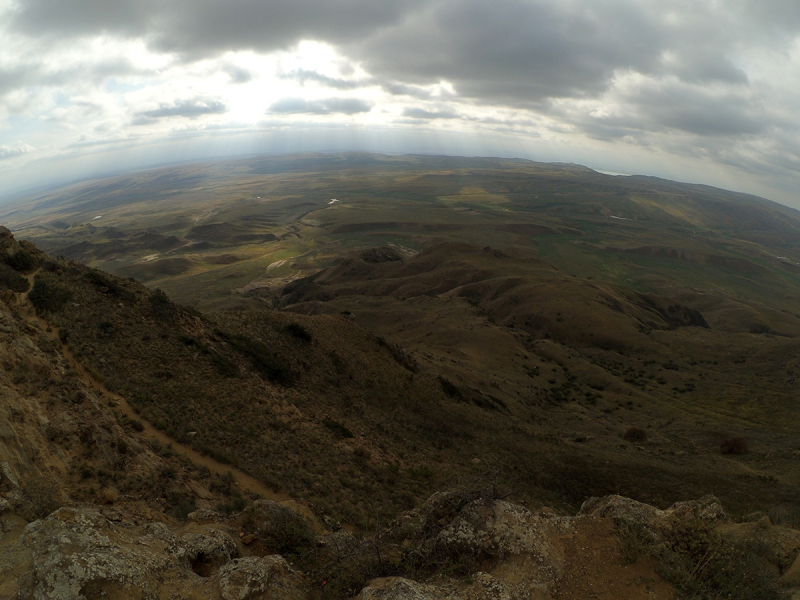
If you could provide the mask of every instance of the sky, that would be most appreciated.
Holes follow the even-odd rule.
[[[800,3],[783,0],[180,0],[0,0],[0,200],[30,188],[177,162],[244,154],[347,150],[517,157],[547,162],[573,162],[613,173],[653,175],[753,193],[800,208]]]

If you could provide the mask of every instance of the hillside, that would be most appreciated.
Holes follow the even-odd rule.
[[[221,376],[262,391],[249,420],[263,413],[282,419],[269,435],[277,464],[283,459],[274,432],[304,428],[304,437],[317,442],[312,458],[302,446],[293,449],[302,459],[325,465],[321,444],[336,457],[331,466],[345,462],[340,441],[357,440],[352,459],[366,470],[383,458],[370,453],[369,442],[326,416],[322,425],[341,439],[333,444],[279,398],[322,386],[340,388],[376,375],[370,364],[392,373],[392,361],[419,378],[420,368],[408,353],[354,327],[352,320],[252,312],[244,328],[239,314],[230,314],[208,335],[208,322],[171,303],[163,294],[72,263],[56,261],[1,229],[4,284],[0,313],[3,341],[0,407],[2,487],[0,491],[0,594],[18,599],[194,598],[267,600],[313,598],[489,600],[499,598],[539,597],[555,600],[591,598],[617,599],[690,597],[777,600],[800,583],[800,533],[759,512],[734,520],[716,497],[677,503],[665,510],[618,496],[587,499],[576,516],[560,515],[551,508],[530,509],[507,501],[506,484],[494,463],[472,459],[470,476],[392,520],[367,522],[356,536],[317,504],[282,497],[236,468],[195,452],[132,416],[130,402],[151,419],[168,419],[185,409],[176,396],[158,405],[139,394],[150,382],[143,370],[158,368],[157,362],[145,363],[142,346],[157,358],[182,347],[196,352],[161,365],[161,383],[181,378],[186,370],[211,385],[204,391],[220,401],[225,389],[212,386]],[[335,356],[338,379],[319,380],[327,371],[302,362],[302,356],[324,361],[326,347],[299,353],[298,348],[321,345],[315,334],[334,336],[344,327]],[[499,398],[481,400],[437,379],[447,397],[501,414],[512,411]],[[93,344],[75,344],[75,337],[88,335],[87,323],[101,332],[94,339],[126,338],[129,349],[104,343],[107,354],[98,358]],[[194,411],[200,427],[184,435],[190,441],[205,434],[202,415]],[[242,442],[232,436],[231,454],[217,457],[234,463]],[[216,412],[219,423],[239,417],[235,408]],[[137,338],[124,331],[146,323],[151,333]],[[156,424],[170,436],[180,437],[169,419]],[[117,380],[92,369],[111,362]],[[68,309],[88,306],[94,309],[77,318]],[[213,455],[214,436],[209,436],[201,451]],[[181,387],[195,400],[200,392],[183,382]],[[455,413],[440,399],[436,411]],[[363,354],[348,353],[348,338]],[[248,336],[269,334],[268,344]],[[348,364],[366,369],[366,373],[345,370]],[[82,354],[78,363],[69,347]],[[388,469],[401,480],[403,471]]]
[[[249,536],[253,501],[276,500],[310,520],[288,543],[236,544],[239,559],[277,553],[288,559],[287,566],[247,564],[254,569],[275,569],[305,597],[355,597],[375,577],[401,577],[375,583],[360,596],[482,598],[476,578],[468,590],[457,577],[509,573],[508,554],[453,548],[448,523],[465,519],[474,525],[493,513],[492,521],[539,528],[554,547],[553,572],[534,578],[552,598],[589,597],[591,593],[566,574],[573,566],[591,560],[598,578],[603,551],[593,550],[594,559],[567,541],[578,529],[586,546],[621,556],[613,568],[624,568],[630,550],[640,577],[668,598],[691,588],[672,561],[706,561],[696,548],[733,562],[744,555],[709,546],[717,531],[758,539],[762,530],[791,541],[800,522],[796,396],[800,385],[800,213],[756,197],[643,177],[609,177],[576,165],[446,157],[294,156],[163,169],[77,185],[7,208],[3,218],[29,243],[4,232],[0,283],[9,336],[4,362],[11,441],[2,449],[14,480],[31,479],[35,497],[57,497],[32,513],[17,486],[5,483],[19,536],[25,523],[60,506],[118,505],[124,519],[135,519],[134,504],[181,536],[198,527],[197,509],[215,509],[205,524]],[[341,522],[365,543],[330,539],[313,542],[352,545],[348,566],[327,592],[317,585],[333,577],[330,555],[310,550],[314,536],[326,535]],[[760,553],[769,574],[754,597],[788,569],[799,546]],[[665,535],[662,509],[704,523],[685,535],[706,547]],[[620,495],[634,500],[634,516],[596,509],[589,498]],[[727,597],[707,582],[687,595]],[[437,491],[457,490],[443,506],[437,504]],[[703,513],[712,504],[724,507],[724,518]],[[187,577],[169,558],[170,577]],[[399,526],[422,518],[420,531]],[[605,597],[620,597],[607,579]],[[422,555],[409,549],[429,543]]]

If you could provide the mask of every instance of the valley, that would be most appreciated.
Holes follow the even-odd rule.
[[[278,499],[300,498],[366,536],[440,491],[489,476],[499,497],[572,516],[588,498],[618,494],[665,509],[674,503],[714,494],[738,522],[763,514],[776,524],[800,526],[800,442],[796,425],[800,412],[800,212],[753,196],[651,178],[606,176],[581,166],[495,159],[335,154],[246,159],[173,167],[73,185],[0,208],[0,221],[42,250],[31,293],[32,304],[89,377],[131,410],[120,423],[142,420],[154,435],[184,446],[188,453],[235,469]]]

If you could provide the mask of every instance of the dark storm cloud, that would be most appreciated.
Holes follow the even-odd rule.
[[[606,91],[617,73],[629,71],[656,77],[674,76],[683,81],[747,85],[749,76],[732,59],[743,41],[736,37],[736,23],[726,22],[697,3],[691,15],[683,14],[680,23],[670,23],[669,5],[636,1],[554,2],[542,0],[507,0],[498,4],[480,0],[443,0],[426,12],[416,13],[403,22],[382,30],[363,42],[353,44],[352,50],[376,77],[416,84],[434,83],[442,79],[452,82],[461,96],[531,107],[546,98],[591,97]],[[745,13],[736,17],[746,21]]]
[[[633,99],[637,101],[641,111],[646,113],[655,124],[705,136],[724,136],[751,135],[761,133],[770,125],[768,117],[757,99],[749,95],[741,95],[729,93],[719,94],[700,88],[678,86],[668,87],[646,91]]]
[[[357,49],[371,73],[406,82],[429,83],[444,79],[453,82],[458,93],[472,97],[497,99],[514,103],[523,103],[548,97],[578,96],[603,91],[615,69],[624,68],[650,72],[658,67],[664,34],[648,15],[625,3],[613,2],[592,4],[571,12],[572,3],[514,0],[492,3],[481,0],[449,0],[438,4],[434,9],[375,35]]]
[[[323,115],[335,113],[350,115],[368,112],[372,109],[372,105],[365,101],[357,98],[331,98],[320,100],[306,100],[302,98],[283,98],[270,106],[267,112],[279,114],[310,114]]]
[[[25,0],[10,20],[16,29],[42,39],[106,33],[142,38],[153,48],[178,52],[185,60],[245,49],[264,51],[291,46],[303,38],[332,42],[361,62],[389,94],[427,97],[419,85],[450,81],[460,96],[518,106],[536,107],[546,98],[578,98],[595,96],[607,90],[615,74],[627,70],[654,76],[673,75],[686,82],[748,85],[748,74],[730,58],[742,45],[741,30],[750,38],[772,44],[772,39],[795,32],[800,25],[800,10],[794,4],[773,0],[730,0],[723,9],[707,2],[652,2],[645,0],[503,0],[400,0],[389,2],[354,0],[131,0],[127,2],[98,2],[94,0]],[[355,89],[356,83],[299,69],[290,76],[337,89]],[[246,71],[229,72],[234,83],[248,81]]]
[[[270,50],[287,46],[301,39],[322,39],[335,42],[352,39],[393,23],[411,9],[424,4],[426,0],[394,0],[390,2],[377,2],[373,0],[231,0],[131,0],[123,2],[88,0],[25,0],[13,18],[12,27],[33,36],[77,36],[103,33],[146,38],[156,48],[178,52],[191,56],[206,56],[229,50]]]
[[[177,102],[170,105],[160,105],[159,108],[138,113],[134,125],[146,124],[164,118],[177,117],[181,117],[193,119],[204,115],[215,114],[222,114],[227,111],[227,107],[222,103],[218,101],[212,101],[201,99],[194,99]]]

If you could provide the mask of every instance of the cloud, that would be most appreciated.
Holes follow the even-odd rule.
[[[189,57],[207,57],[227,51],[247,50],[268,51],[289,46],[301,39],[318,39],[340,42],[359,37],[396,22],[416,7],[423,6],[430,0],[394,0],[390,2],[376,2],[372,0],[295,0],[291,3],[280,0],[131,0],[124,2],[98,2],[94,0],[72,0],[68,3],[58,0],[25,0],[11,17],[11,26],[33,37],[43,38],[106,35],[147,38],[152,48],[173,52]]]
[[[7,49],[0,59],[0,142],[7,156],[19,138],[55,154],[74,147],[77,133],[93,132],[98,144],[114,136],[152,142],[163,128],[137,129],[130,126],[170,122],[170,130],[204,128],[207,116],[226,114],[226,120],[258,133],[267,103],[277,127],[287,127],[282,115],[316,115],[314,126],[370,131],[359,139],[402,131],[431,136],[426,121],[449,121],[436,135],[492,135],[518,150],[534,139],[568,148],[601,148],[602,159],[631,151],[652,153],[654,169],[706,156],[721,173],[745,172],[765,181],[781,180],[785,190],[800,187],[797,107],[800,95],[800,4],[779,0],[457,0],[294,0],[130,0],[123,2],[36,0],[0,2],[0,31]],[[631,166],[605,164],[610,170],[633,171]],[[562,154],[558,160],[579,160]]]
[[[223,67],[223,71],[229,76],[232,83],[239,84],[247,83],[252,80],[254,76],[253,72],[233,64],[230,64]]]
[[[432,93],[422,87],[395,82],[384,82],[381,87],[390,94],[399,96],[404,95],[424,99],[428,99],[432,97]]]
[[[11,146],[5,146],[7,145],[0,146],[0,160],[8,159],[20,156],[29,153],[35,149],[31,146],[22,142],[18,142]]]
[[[136,124],[143,124],[163,118],[180,117],[194,119],[204,115],[215,114],[224,114],[227,110],[226,106],[221,102],[202,99],[183,100],[172,104],[161,104],[159,108],[140,112],[136,116],[139,120]]]
[[[458,119],[459,115],[453,112],[447,111],[430,111],[415,107],[404,109],[403,116],[419,119]]]
[[[369,112],[373,105],[359,98],[331,98],[320,100],[306,100],[302,98],[293,97],[280,99],[269,107],[268,112],[280,114],[310,114],[325,115],[335,113],[350,115]]]
[[[299,69],[282,76],[281,78],[295,80],[304,85],[308,81],[314,82],[326,87],[343,90],[350,90],[359,88],[369,84],[371,82],[352,81],[338,78],[334,78],[320,74],[316,71],[303,69]]]

